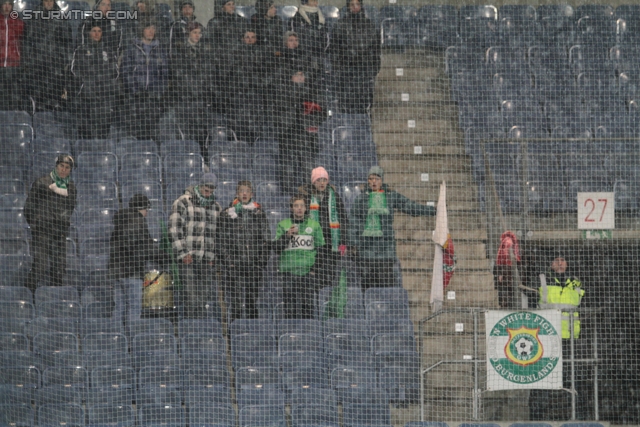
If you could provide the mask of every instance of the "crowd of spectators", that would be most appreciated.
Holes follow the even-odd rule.
[[[51,14],[61,8],[52,0],[42,0],[39,13],[28,20],[12,17],[12,0],[3,0],[0,28],[0,84],[3,89],[0,110],[65,110],[75,113],[81,123],[78,137],[86,139],[107,137],[110,125],[126,123],[130,134],[140,139],[156,139],[158,120],[163,112],[174,108],[184,138],[198,141],[205,150],[207,113],[225,115],[239,138],[253,143],[265,125],[274,130],[283,144],[294,147],[315,145],[306,135],[309,123],[300,118],[315,113],[320,117],[326,108],[323,92],[332,85],[338,88],[341,112],[367,113],[372,101],[374,79],[380,67],[380,43],[375,25],[365,16],[359,0],[347,1],[347,14],[338,21],[332,36],[316,0],[303,0],[296,15],[284,26],[272,0],[257,0],[255,14],[248,20],[236,13],[234,0],[215,0],[215,15],[205,26],[197,20],[193,0],[181,0],[175,21],[151,0],[139,0],[133,6],[137,20],[111,20],[112,0],[97,0],[93,9],[103,15],[93,15],[78,23],[63,19],[51,19]],[[304,150],[295,157],[309,157]]]

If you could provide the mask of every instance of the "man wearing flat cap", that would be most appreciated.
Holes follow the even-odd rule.
[[[216,289],[214,272],[216,256],[216,229],[221,207],[215,200],[214,193],[217,183],[217,179],[214,173],[206,173],[201,178],[198,185],[188,187],[183,195],[178,198],[173,204],[169,221],[169,233],[174,253],[178,262],[181,282],[184,288],[184,317],[199,318],[204,317],[205,304],[212,298],[216,301],[216,295],[211,292]]]

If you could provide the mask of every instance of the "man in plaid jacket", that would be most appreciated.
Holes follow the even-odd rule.
[[[205,306],[208,301],[217,301],[215,278],[216,227],[221,208],[219,204],[215,201],[214,192],[217,182],[215,174],[207,173],[202,176],[199,184],[186,189],[184,194],[173,203],[169,223],[169,233],[174,253],[179,266],[180,280],[184,289],[184,317],[199,318],[205,316]]]

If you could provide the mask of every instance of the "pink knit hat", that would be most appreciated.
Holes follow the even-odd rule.
[[[318,167],[312,170],[311,178],[312,184],[319,179],[324,178],[328,179],[329,181],[329,176],[327,172],[324,167]]]

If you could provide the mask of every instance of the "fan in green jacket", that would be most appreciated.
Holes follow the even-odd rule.
[[[414,202],[383,184],[384,172],[380,166],[374,166],[369,170],[368,179],[368,186],[365,192],[358,196],[352,205],[349,222],[349,241],[357,254],[357,261],[360,272],[362,289],[367,289],[373,287],[394,287],[393,268],[396,257],[396,247],[393,226],[394,212],[399,211],[412,216],[436,216],[436,207],[423,205]]]
[[[317,248],[325,244],[322,229],[318,222],[306,216],[306,203],[303,196],[293,196],[290,202],[291,218],[280,221],[277,227],[274,244],[274,248],[279,257],[279,275],[283,290],[284,309],[286,318],[312,318],[318,280],[314,267],[316,263]]]

